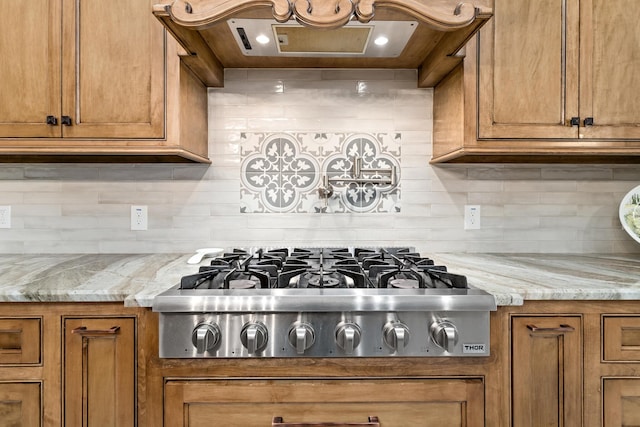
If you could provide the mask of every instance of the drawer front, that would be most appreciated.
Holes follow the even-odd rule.
[[[603,404],[602,413],[604,422],[603,427],[637,426],[640,425],[640,380],[634,379],[605,378],[603,381]]]
[[[41,398],[42,388],[41,383],[17,382],[0,382],[0,425],[3,426],[37,427],[41,426],[41,417],[42,411]]]
[[[39,364],[41,361],[41,318],[0,318],[0,365],[31,364]]]
[[[623,361],[636,362],[640,361],[640,316],[603,316],[603,327],[602,336],[603,348],[603,357],[605,361]]]

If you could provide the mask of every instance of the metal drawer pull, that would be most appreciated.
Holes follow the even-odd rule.
[[[563,324],[556,328],[541,328],[536,326],[532,324],[528,324],[527,327],[529,329],[533,332],[554,332],[558,333],[567,332],[571,332],[575,331],[575,328],[569,325]]]
[[[114,326],[109,329],[97,330],[90,330],[83,326],[76,328],[71,331],[73,334],[98,336],[103,335],[113,335],[118,333],[120,328],[119,326]]]
[[[274,417],[272,423],[272,427],[347,427],[358,426],[381,427],[377,416],[368,417],[368,422],[359,423],[355,422],[356,423],[349,422],[345,423],[327,422],[312,422],[306,423],[288,422],[284,422],[283,417]]]

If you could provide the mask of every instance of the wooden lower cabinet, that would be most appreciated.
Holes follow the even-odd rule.
[[[138,328],[144,328],[143,309],[125,307],[120,303],[56,303],[0,303],[0,427],[108,426],[113,427],[132,427],[140,425],[138,418],[140,405],[138,387],[144,388],[144,376],[138,375],[138,366],[145,366],[144,352],[137,352]]]
[[[369,417],[377,417],[381,427],[433,426],[440,427],[484,426],[484,386],[482,378],[448,379],[227,379],[191,380],[168,380],[165,385],[164,423],[166,427],[181,426],[190,427],[218,425],[228,427],[259,427],[269,426],[275,417],[280,417],[295,426],[337,425],[341,423],[365,423]]]
[[[542,317],[530,316],[522,317],[516,316],[511,319],[512,343],[512,420],[514,426],[523,427],[562,426],[582,426],[582,339],[581,316],[567,316],[561,317],[549,316]]]
[[[623,427],[640,426],[640,378],[623,379],[615,378],[604,378],[603,383],[603,427]]]
[[[136,417],[136,395],[135,391],[136,363],[135,318],[64,318],[64,426],[73,426],[101,425],[110,426],[134,426]]]
[[[41,384],[38,382],[0,382],[0,426],[31,427],[41,426],[42,413],[41,408]]]

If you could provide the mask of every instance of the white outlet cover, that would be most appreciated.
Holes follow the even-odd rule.
[[[131,205],[131,230],[148,230],[148,213],[147,206],[139,205]]]
[[[481,229],[481,207],[478,205],[465,205],[464,216],[464,229],[466,230]]]
[[[11,228],[11,206],[0,206],[0,228],[7,228],[5,229]]]

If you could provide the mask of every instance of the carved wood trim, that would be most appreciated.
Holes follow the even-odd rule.
[[[478,17],[489,18],[492,13],[491,9],[468,2],[459,2],[452,0],[444,0],[437,2],[425,0],[262,0],[176,0],[169,4],[162,5],[173,21],[179,25],[193,29],[205,29],[240,12],[261,7],[271,7],[275,19],[280,22],[284,22],[294,16],[298,22],[311,28],[326,29],[338,28],[346,24],[354,17],[359,21],[365,23],[374,18],[376,7],[384,7],[402,12],[431,27],[443,31],[451,31],[466,27]],[[156,4],[155,11],[160,6]]]

